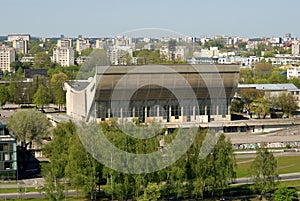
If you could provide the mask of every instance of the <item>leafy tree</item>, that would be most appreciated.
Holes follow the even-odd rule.
[[[0,85],[0,106],[6,105],[5,104],[9,99],[9,93],[8,88],[4,85]]]
[[[60,106],[59,107],[59,108],[63,105],[64,105],[66,101],[66,97],[65,97],[66,92],[63,90],[63,86],[64,82],[66,82],[68,78],[67,75],[61,72],[57,74],[55,74],[53,75],[50,81],[50,86],[52,94],[54,99],[54,103]]]
[[[222,134],[219,138],[217,143],[214,148],[212,154],[208,156],[208,164],[211,164],[211,170],[210,175],[209,175],[212,187],[212,190],[213,196],[215,192],[218,195],[223,196],[223,192],[224,190],[233,179],[236,178],[236,164],[232,146],[230,140],[226,140],[224,134]]]
[[[283,188],[281,188],[277,189],[273,195],[274,200],[277,201],[298,201],[298,194],[296,189],[289,189],[285,187]]]
[[[260,118],[262,114],[263,118],[270,113],[270,105],[271,105],[269,101],[266,98],[262,97],[263,98],[258,98],[253,101],[250,105],[250,111],[256,114],[258,117],[259,118]]]
[[[80,55],[83,56],[88,56],[93,52],[93,48],[85,48],[87,49],[82,50]]]
[[[296,110],[298,107],[296,102],[293,96],[289,93],[282,93],[277,97],[273,97],[271,101],[272,101],[272,105],[274,108],[281,109],[283,112],[284,113],[288,115],[288,117],[291,117],[292,112]]]
[[[149,200],[153,201],[157,201],[160,197],[160,191],[159,186],[155,183],[148,183],[148,184],[145,190],[143,195],[136,200],[141,201],[149,201]]]
[[[46,166],[45,163],[41,171],[44,173],[44,177],[46,182],[43,188],[43,189],[45,192],[45,196],[51,201],[61,201],[65,198],[64,191],[64,187],[62,183],[60,183],[59,178],[56,177],[55,170],[53,170],[51,166],[47,164]],[[44,169],[48,168],[47,169],[47,170]]]
[[[272,73],[273,69],[273,68],[272,64],[268,63],[257,63],[255,66],[254,70],[254,74],[256,78],[266,78]]]
[[[254,183],[254,189],[263,196],[275,189],[276,185],[276,181],[278,178],[277,169],[277,165],[275,157],[274,157],[272,152],[270,152],[265,148],[259,148],[261,149],[257,149],[257,155],[255,159],[251,165],[250,173],[253,179]]]
[[[240,83],[247,84],[253,84],[254,82],[254,74],[252,69],[246,68],[241,68],[240,71]]]
[[[40,85],[37,91],[34,95],[33,99],[33,103],[37,105],[38,107],[42,107],[43,108],[44,106],[49,104],[51,100],[51,99],[48,88],[44,87],[46,86]]]
[[[290,79],[289,82],[290,83],[294,84],[297,88],[300,88],[300,78],[298,77],[294,77]]]
[[[50,57],[47,53],[43,52],[39,52],[41,53],[37,53],[34,58],[34,62],[33,67],[35,69],[48,69],[52,67],[53,67],[53,63],[51,61]]]
[[[95,161],[90,154],[86,152],[77,134],[76,128],[74,123],[70,122],[63,123],[59,123],[53,132],[53,140],[48,144],[44,147],[43,151],[50,160],[50,166],[43,170],[44,174],[52,174],[55,179],[60,180],[63,178],[68,178],[72,187],[82,192],[85,197],[90,197],[96,188],[96,184],[101,176],[102,167],[99,163]],[[48,181],[49,185],[53,185],[54,179]]]
[[[45,115],[37,111],[33,110],[22,110],[15,112],[10,118],[7,127],[21,143],[24,148],[27,149],[28,145],[30,145],[30,147],[33,142],[40,143],[41,143],[42,138],[46,137],[48,134],[48,128],[50,127],[50,123]]]
[[[283,83],[287,83],[287,81],[286,76],[283,76],[280,72],[276,70],[275,72],[274,70],[268,79],[268,83],[273,84]]]

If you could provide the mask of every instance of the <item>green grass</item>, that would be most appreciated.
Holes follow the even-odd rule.
[[[23,200],[30,201],[49,201],[49,199],[45,198],[25,198],[27,199],[23,198],[24,199],[19,198],[21,199],[7,199],[5,200],[18,201],[22,201],[20,200],[25,201]],[[87,201],[87,199],[80,197],[67,197],[66,200],[69,201]],[[0,199],[0,201],[4,201],[4,199]]]
[[[278,173],[281,174],[291,173],[296,172],[300,172],[300,156],[286,156],[282,157],[276,157],[277,160],[278,158]],[[237,177],[239,178],[244,177],[248,177],[250,176],[249,172],[251,164],[254,159],[248,158],[243,158],[241,159],[237,159]]]
[[[11,193],[19,193],[20,191],[20,189],[16,188],[0,188],[0,194]],[[25,188],[22,188],[22,192],[37,192],[37,190],[33,187],[29,187]]]

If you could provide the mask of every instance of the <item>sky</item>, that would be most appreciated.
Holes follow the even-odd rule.
[[[68,37],[76,37],[79,35],[86,37],[93,37],[116,36],[131,30],[147,28],[158,28],[171,30],[185,35],[198,37],[204,35],[210,36],[221,35],[237,36],[241,37],[282,36],[287,33],[291,33],[295,37],[300,37],[300,12],[298,11],[300,7],[300,1],[294,0],[288,0],[284,1],[278,0],[205,0],[108,0],[74,0],[70,1],[66,0],[0,0],[0,35],[4,35],[16,33],[28,33],[33,36],[44,37],[57,37],[62,34]]]

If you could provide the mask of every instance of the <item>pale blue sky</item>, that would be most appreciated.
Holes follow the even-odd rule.
[[[129,30],[143,28],[159,28],[170,29],[186,35],[198,36],[205,35],[211,36],[216,35],[231,35],[244,37],[271,36],[281,36],[286,33],[292,33],[293,36],[300,36],[300,12],[298,11],[300,7],[300,1],[294,0],[288,0],[284,1],[278,0],[214,0],[210,1],[194,0],[106,0],[74,0],[70,1],[64,0],[0,0],[0,35],[6,35],[12,33],[29,33],[33,36],[58,36],[62,34],[71,38],[80,34],[87,37],[114,36],[118,34]]]

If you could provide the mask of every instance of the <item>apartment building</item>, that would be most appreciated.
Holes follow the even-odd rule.
[[[64,48],[72,47],[73,45],[72,39],[66,38],[61,39],[57,40],[57,47]]]
[[[74,65],[74,52],[73,48],[69,47],[55,47],[53,50],[53,54],[52,61],[61,65],[62,66],[69,66]]]
[[[0,48],[0,68],[2,71],[6,71],[10,72],[12,71],[11,66],[10,68],[11,63],[15,61],[15,52],[14,48],[3,46],[1,47]]]
[[[78,39],[76,41],[76,52],[77,50],[80,54],[84,49],[90,48],[91,46],[90,40],[82,38]]]
[[[28,52],[28,40],[24,40],[23,38],[18,38],[20,39],[13,40],[13,48],[15,48],[16,52],[20,54],[27,54]]]

